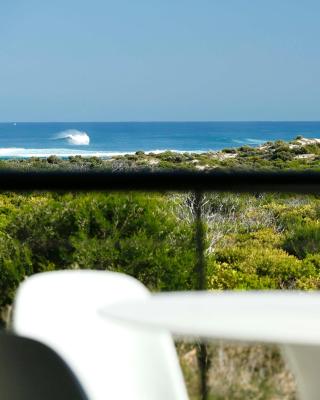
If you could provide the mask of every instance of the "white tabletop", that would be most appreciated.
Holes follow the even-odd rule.
[[[147,329],[164,329],[170,331],[174,335],[192,338],[237,340],[246,341],[291,344],[299,344],[320,345],[320,292],[304,292],[262,291],[260,292],[184,292],[156,294],[147,299],[127,302],[114,303],[101,309],[100,314],[105,319],[114,319],[124,322],[141,326]]]

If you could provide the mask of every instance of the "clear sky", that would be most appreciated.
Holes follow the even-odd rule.
[[[80,0],[0,0],[0,121],[71,121],[228,120],[320,120],[320,0]]]

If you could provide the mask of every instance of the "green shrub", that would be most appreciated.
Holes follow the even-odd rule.
[[[223,153],[232,154],[236,154],[237,152],[238,151],[234,148],[227,148],[222,150]]]
[[[300,259],[304,258],[309,254],[314,254],[320,252],[320,223],[317,221],[309,221],[297,224],[291,227],[289,231],[286,235],[284,240],[283,247],[287,252],[294,255]]]
[[[193,234],[189,226],[178,222],[174,212],[174,204],[164,197],[157,195],[135,194],[120,195],[116,194],[109,195],[101,194],[47,196],[35,208],[33,204],[26,203],[18,217],[13,219],[5,229],[23,245],[30,249],[33,266],[35,272],[51,269],[78,268],[87,268],[118,271],[127,273],[136,277],[154,290],[191,288],[194,263],[194,248],[190,243]]]
[[[304,258],[303,263],[307,265],[309,269],[314,268],[316,272],[320,274],[320,255],[319,253],[317,254],[311,254],[307,255],[305,259]]]
[[[228,247],[218,250],[214,256],[214,260],[211,261],[209,284],[210,288],[229,289],[266,289],[295,288],[297,280],[303,276],[311,276],[315,274],[315,268],[303,263],[293,256],[278,248],[274,248],[267,246],[258,245],[254,243],[247,242],[246,244],[242,243],[230,248]]]
[[[47,158],[47,162],[50,164],[58,164],[62,162],[61,158],[60,158],[55,155],[52,155]]]
[[[0,308],[6,305],[11,304],[16,290],[19,284],[25,277],[33,272],[29,250],[26,246],[22,246],[15,240],[4,234],[0,234]]]
[[[289,161],[293,159],[294,158],[294,154],[290,151],[289,150],[280,148],[280,149],[275,150],[271,156],[271,160],[274,161],[279,161],[277,160],[284,161]]]

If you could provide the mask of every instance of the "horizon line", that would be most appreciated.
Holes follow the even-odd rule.
[[[0,121],[0,124],[46,124],[55,123],[60,124],[67,123],[65,124],[80,123],[142,123],[304,123],[309,122],[320,123],[320,119],[316,120],[311,119],[309,120],[282,120],[276,119],[278,120],[122,120],[124,121],[118,120],[109,121],[97,120],[85,120],[73,121],[69,120],[43,121],[22,121],[14,120],[4,121]]]

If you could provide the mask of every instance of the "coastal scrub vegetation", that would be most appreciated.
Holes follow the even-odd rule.
[[[21,194],[5,193],[0,195],[0,310],[4,325],[18,284],[31,274],[59,269],[94,269],[123,272],[137,278],[154,291],[187,290],[195,287],[195,270],[196,258],[194,242],[195,212],[192,194],[95,193],[77,194],[39,193]],[[205,252],[207,271],[207,287],[211,290],[291,289],[316,290],[320,289],[320,197],[277,194],[213,194],[207,193],[201,203],[205,233]],[[76,170],[108,169],[114,171],[133,169],[186,168],[197,170],[232,167],[241,168],[285,169],[290,168],[320,170],[320,143],[300,137],[290,143],[278,141],[255,148],[244,146],[239,148],[201,154],[163,152],[159,154],[139,152],[106,160],[93,157],[85,158],[79,156],[61,159],[53,155],[45,159],[1,160],[1,168],[25,170],[57,169]],[[295,399],[294,381],[284,364],[277,349],[271,346],[247,346],[216,344],[208,347],[211,365],[208,375],[211,399]],[[197,362],[194,346],[179,343],[178,348],[192,400],[197,398]]]
[[[93,156],[85,157],[79,155],[62,158],[52,155],[46,158],[36,157],[25,159],[18,158],[16,159],[0,160],[0,168],[12,169],[24,171],[37,170],[37,171],[46,170],[53,171],[57,170],[72,171],[97,171],[102,170],[115,172],[140,170],[153,171],[168,169],[172,170],[185,169],[196,171],[206,171],[219,168],[253,169],[258,170],[288,170],[292,169],[305,170],[320,170],[320,139],[308,139],[298,136],[295,140],[288,142],[281,141],[267,142],[257,147],[245,146],[201,153],[164,151],[158,153],[139,151],[134,153],[101,158]]]

